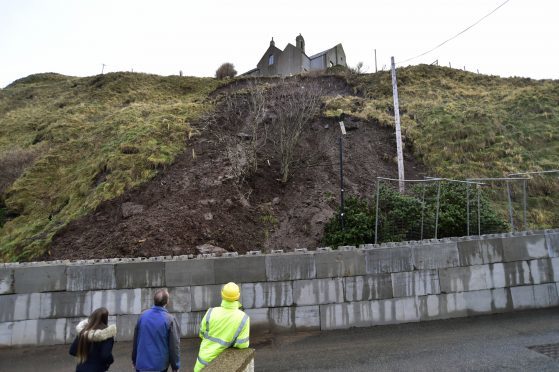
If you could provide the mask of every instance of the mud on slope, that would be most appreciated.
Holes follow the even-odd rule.
[[[99,206],[95,212],[71,223],[54,237],[47,260],[197,254],[196,247],[203,244],[210,244],[241,253],[251,250],[314,248],[319,246],[325,224],[338,207],[340,187],[338,139],[341,131],[336,120],[318,117],[310,124],[302,137],[300,150],[311,149],[314,155],[306,161],[298,164],[290,181],[281,184],[278,163],[271,153],[264,154],[266,159],[253,176],[240,182],[232,174],[233,165],[227,155],[227,144],[238,139],[246,107],[237,104],[235,114],[227,106],[227,97],[245,88],[247,83],[242,81],[214,93],[217,110],[196,123],[199,134],[188,140],[185,152],[178,157],[173,165],[162,171],[151,181]],[[394,134],[390,128],[382,128],[375,124],[346,118],[348,130],[344,140],[344,177],[346,194],[372,195],[376,176],[393,177],[397,175]],[[344,80],[333,77],[298,79],[302,85],[310,81],[321,85],[325,95],[344,95],[352,93]],[[411,179],[423,173],[422,167],[414,162],[409,153],[405,153],[406,176]],[[268,80],[266,84],[273,86],[281,81]],[[241,120],[232,120],[232,115]]]

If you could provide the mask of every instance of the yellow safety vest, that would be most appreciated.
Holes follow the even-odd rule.
[[[233,347],[241,349],[248,348],[249,344],[250,318],[243,311],[239,310],[240,304],[238,301],[231,302],[223,300],[220,307],[210,308],[206,313],[202,320],[199,335],[202,339],[197,361],[193,371],[198,372],[206,366],[222,352],[229,347]]]

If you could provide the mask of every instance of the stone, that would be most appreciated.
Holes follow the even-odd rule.
[[[161,287],[165,286],[165,262],[134,262],[132,263],[121,263],[115,265],[116,281],[116,287],[120,289],[127,288]]]
[[[387,273],[383,274],[379,274],[363,276],[346,277],[344,278],[345,300],[349,302],[378,299],[391,298],[393,294],[392,285],[391,274]]]
[[[214,265],[215,259],[208,258],[210,259],[195,259],[171,261],[165,262],[165,277],[166,285],[170,287],[179,286],[215,284]]]
[[[240,283],[251,282],[261,282],[266,281],[266,274],[265,257],[257,255],[253,256],[244,256],[220,258],[215,259],[214,267],[215,269],[215,284],[224,284],[230,282]]]
[[[296,253],[291,254],[275,255],[269,255],[265,256],[265,261],[266,279],[269,281],[280,281],[306,279],[311,279],[316,277],[316,268],[314,254]]]
[[[343,286],[343,278],[326,278],[324,279],[298,280],[293,282],[293,302],[298,306],[323,304],[332,303],[339,303],[344,301]]]
[[[217,256],[221,256],[222,254],[227,252],[227,250],[223,248],[209,244],[204,244],[196,247],[197,252],[201,254],[214,254]]]
[[[365,254],[361,251],[353,250],[355,251],[341,251],[321,252],[315,253],[316,278],[339,277],[365,275]]]
[[[209,221],[213,220],[213,214],[210,212],[206,212],[208,213],[204,213],[204,220]]]
[[[116,288],[116,281],[114,265],[108,264],[99,264],[95,265],[82,265],[68,266],[66,272],[67,276],[66,287],[66,291],[82,291],[104,289],[112,289]]]
[[[14,293],[13,278],[14,280],[14,270],[9,268],[0,268],[0,295]]]
[[[421,270],[417,271],[395,273],[391,273],[393,296],[394,298],[402,297],[406,297],[440,293],[439,275],[437,270]]]
[[[128,218],[135,215],[140,214],[144,211],[144,207],[143,205],[130,202],[126,202],[121,205],[121,214],[124,219]]]
[[[245,308],[280,307],[293,305],[293,293],[292,282],[261,282],[257,283],[243,283],[241,289],[242,303]]]
[[[66,289],[66,265],[45,265],[39,266],[21,267],[14,269],[14,288],[16,293],[34,293],[39,292],[62,291]]]

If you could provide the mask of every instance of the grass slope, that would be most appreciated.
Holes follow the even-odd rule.
[[[422,65],[398,69],[397,73],[403,138],[406,144],[413,145],[414,154],[421,159],[433,175],[457,179],[472,177],[502,177],[515,172],[559,169],[559,80],[534,80],[523,78],[501,78],[442,67]],[[349,76],[348,80],[354,85],[359,96],[336,98],[327,103],[326,114],[332,116],[344,113],[374,121],[386,126],[394,126],[392,89],[390,72],[379,72],[374,74]],[[556,179],[542,178],[530,183],[531,202],[535,204],[529,213],[533,228],[559,227],[559,183]],[[500,206],[505,209],[506,201]]]
[[[219,85],[215,79],[203,78],[168,77],[131,73],[112,73],[88,78],[76,78],[53,74],[40,74],[21,79],[0,91],[0,154],[17,151],[38,153],[36,160],[7,190],[4,196],[5,209],[14,214],[16,218],[6,221],[0,231],[0,259],[7,261],[32,259],[45,253],[52,236],[66,223],[91,211],[103,201],[113,198],[153,177],[157,170],[171,163],[176,155],[184,149],[185,137],[193,134],[189,123],[208,108],[204,98]]]

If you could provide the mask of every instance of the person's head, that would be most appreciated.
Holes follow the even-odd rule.
[[[154,305],[157,306],[164,307],[168,304],[169,300],[169,294],[167,290],[165,289],[160,289],[155,292],[154,297]]]
[[[79,363],[83,363],[87,358],[90,343],[88,333],[95,330],[107,328],[108,324],[108,319],[109,313],[105,306],[97,309],[92,312],[88,319],[87,324],[80,332],[78,337],[78,341],[77,356],[79,360]]]
[[[229,282],[222,287],[221,294],[223,300],[231,302],[237,301],[240,297],[240,290],[238,285],[232,282]]]

